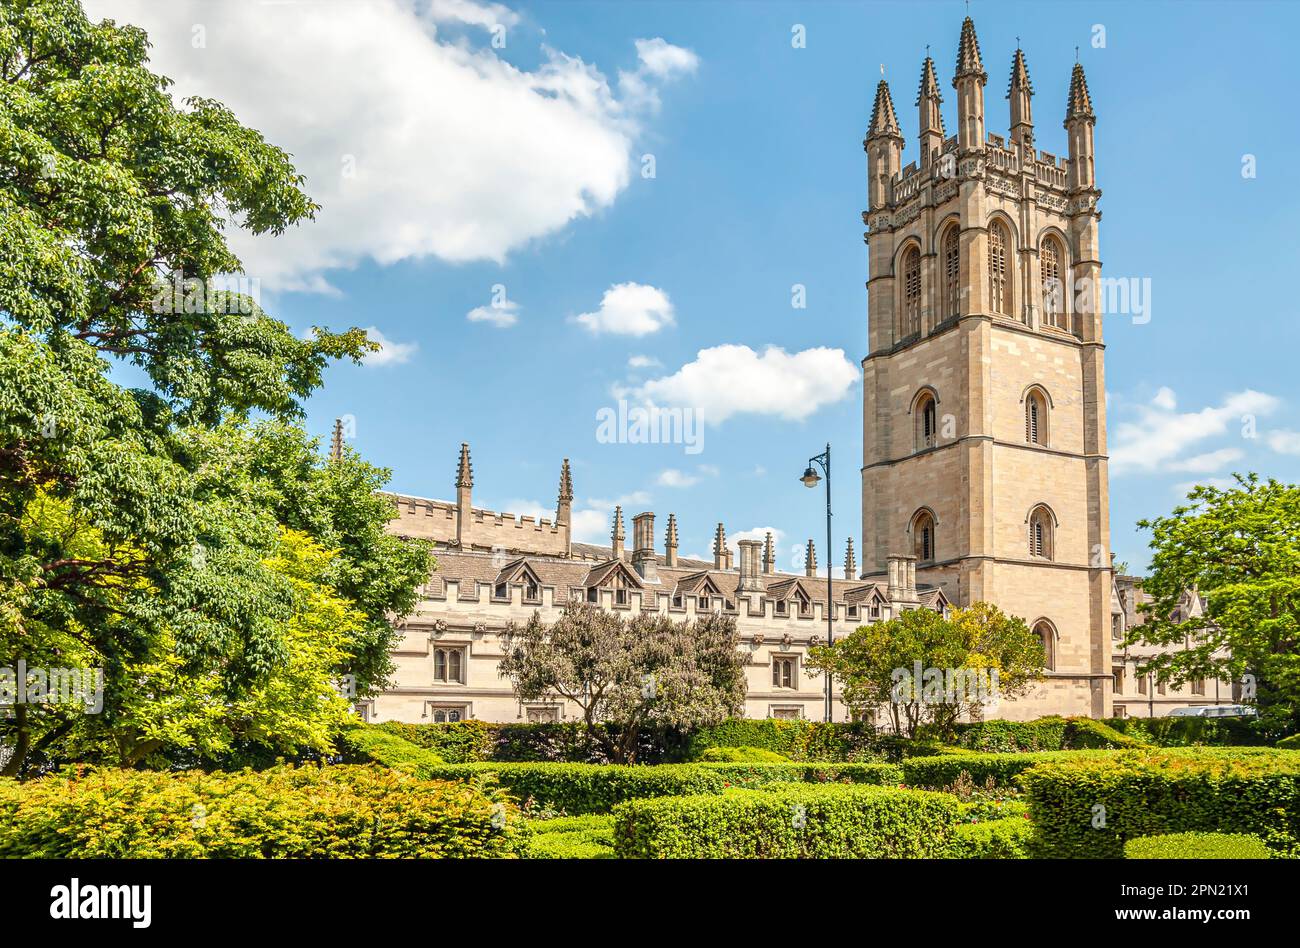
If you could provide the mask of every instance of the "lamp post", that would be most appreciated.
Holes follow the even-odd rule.
[[[831,536],[832,511],[831,504],[831,450],[829,442],[824,453],[810,458],[806,469],[800,480],[808,488],[814,488],[821,480],[814,467],[815,463],[825,472],[826,490],[826,541],[827,597],[825,611],[827,626],[827,645],[833,644],[833,589],[831,575],[831,559],[832,555]],[[832,721],[832,682],[830,672],[826,671],[824,720],[828,723]]]

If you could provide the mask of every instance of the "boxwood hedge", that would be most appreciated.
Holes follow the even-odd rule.
[[[896,785],[902,782],[902,770],[898,765],[879,763],[802,763],[717,764],[704,762],[698,765],[722,776],[727,787],[751,788],[775,784],[803,783],[820,784],[828,783],[882,785]]]
[[[1156,836],[1138,837],[1127,841],[1124,846],[1124,857],[1129,859],[1270,859],[1270,851],[1261,839],[1251,834],[1179,833]]]
[[[1033,826],[1027,816],[1022,815],[1003,819],[972,823],[959,823],[956,827],[947,854],[948,858],[967,859],[1015,859],[1030,858],[1030,848],[1033,835]]]
[[[1057,760],[1091,758],[1108,759],[1119,751],[1094,750],[1090,751],[1050,751],[1034,753],[974,753],[905,759],[902,763],[903,783],[910,787],[940,788],[951,786],[963,772],[969,774],[976,786],[983,786],[991,777],[996,787],[1013,787],[1016,775],[1037,764]]]
[[[1300,855],[1300,757],[1288,751],[1250,748],[1202,748],[1122,752],[1106,757],[1080,755],[1039,763],[1018,777],[1028,796],[1039,854],[1059,858],[1084,857],[1118,858],[1126,841],[1136,837],[1184,832],[1254,833],[1274,851],[1284,855]]]
[[[529,835],[525,822],[512,807],[465,784],[427,782],[383,767],[338,765],[273,768],[255,772],[159,772],[75,769],[25,782],[0,781],[0,858],[197,858],[508,857],[522,853]]]
[[[629,801],[614,810],[614,850],[622,858],[911,858],[940,857],[947,852],[956,821],[956,799],[946,794],[862,786],[792,785],[778,789],[730,791],[726,794]]]

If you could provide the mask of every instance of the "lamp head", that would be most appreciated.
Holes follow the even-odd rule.
[[[821,478],[813,468],[809,466],[804,473],[801,478],[802,483],[809,488],[814,488],[820,482]]]

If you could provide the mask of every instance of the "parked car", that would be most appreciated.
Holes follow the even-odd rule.
[[[1232,705],[1211,705],[1177,708],[1171,710],[1167,716],[1171,717],[1235,718],[1257,717],[1257,712],[1255,708],[1243,705],[1234,704]]]

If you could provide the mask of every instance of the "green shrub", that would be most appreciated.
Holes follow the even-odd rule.
[[[1084,717],[1072,717],[1067,719],[1063,739],[1062,749],[1114,749],[1137,748],[1148,746],[1149,741],[1125,734],[1111,727],[1104,722]]]
[[[1107,719],[1103,723],[1117,731],[1161,747],[1173,747],[1203,745],[1208,746],[1263,746],[1269,743],[1266,727],[1256,719],[1244,718],[1206,718],[1176,717],[1142,718],[1134,717]]]
[[[956,784],[965,772],[976,786],[984,786],[992,779],[992,786],[1009,788],[1014,786],[1014,779],[1017,774],[1039,763],[1055,760],[1098,756],[1104,759],[1116,753],[1111,751],[1048,751],[1033,753],[987,753],[947,754],[930,757],[914,757],[902,761],[903,782],[906,786],[939,789]]]
[[[708,747],[754,747],[778,754],[787,759],[798,761],[851,762],[876,759],[881,755],[878,749],[881,740],[870,725],[859,723],[831,723],[800,720],[755,719],[730,719],[715,726],[699,728],[687,740],[687,756],[693,759],[699,758]]]
[[[711,747],[705,748],[698,759],[701,762],[741,763],[750,762],[787,762],[787,758],[775,752],[756,747],[741,746],[739,747]]]
[[[497,785],[526,808],[548,810],[571,815],[606,813],[616,804],[630,799],[723,792],[724,778],[708,766],[691,764],[646,766],[539,763],[477,763],[425,768],[421,774],[430,779],[470,781]]]
[[[540,762],[609,763],[609,755],[606,749],[616,743],[619,735],[617,728],[600,724],[589,730],[583,722],[515,723],[510,724],[466,720],[461,722],[412,724],[387,721],[376,726],[436,753],[449,763],[502,762]],[[636,760],[644,765],[682,758],[683,738],[674,731],[643,728],[639,732]]]
[[[540,820],[530,823],[533,834],[529,841],[526,857],[541,859],[584,859],[613,858],[613,817],[606,815],[590,815],[581,817],[567,817],[549,820]]]
[[[1015,859],[1030,858],[1030,847],[1033,836],[1033,825],[1025,815],[994,820],[970,823],[960,823],[956,826],[947,856],[958,859]]]
[[[477,720],[467,720],[448,724],[410,724],[398,722],[385,722],[372,726],[376,729],[392,734],[426,750],[433,752],[445,762],[454,763],[476,762],[491,759],[495,746],[495,734],[499,725]]]
[[[997,753],[1140,747],[1149,742],[1136,735],[1127,735],[1103,722],[1084,717],[1047,716],[1033,721],[1019,722],[996,720],[956,725],[958,746],[977,751]]]
[[[1124,857],[1129,859],[1270,859],[1270,850],[1257,836],[1246,834],[1208,833],[1177,833],[1157,836],[1138,837],[1127,841],[1124,845]]]
[[[1300,750],[1300,734],[1296,734],[1282,739],[1277,742],[1275,746],[1280,749],[1296,750]]]
[[[880,785],[898,785],[902,779],[902,770],[898,765],[879,763],[836,763],[814,764],[793,762],[746,764],[718,764],[703,762],[699,765],[722,776],[725,787],[753,788],[775,784],[805,783],[816,784],[834,783]]]
[[[956,800],[947,794],[870,787],[794,785],[765,791],[734,790],[720,796],[695,796],[625,802],[614,810],[614,850],[621,858],[917,858],[942,856],[947,850],[956,820]]]
[[[69,770],[23,783],[0,781],[0,858],[206,858],[497,857],[518,855],[525,847],[529,830],[515,809],[465,784],[424,782],[395,770],[374,766],[295,766],[232,773]]]
[[[1126,841],[1136,837],[1184,832],[1254,833],[1279,854],[1295,854],[1300,833],[1300,757],[1286,751],[1249,748],[1201,748],[1119,752],[1108,757],[1080,754],[1039,764],[1023,772],[1019,778],[1030,800],[1030,810],[1036,829],[1035,838],[1043,856],[1062,858],[1081,857],[1118,858]]]
[[[421,776],[431,767],[442,765],[444,761],[435,753],[401,738],[392,732],[373,727],[359,726],[346,729],[339,734],[337,743],[344,760],[351,763],[375,763],[416,776]]]

